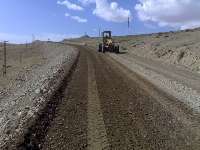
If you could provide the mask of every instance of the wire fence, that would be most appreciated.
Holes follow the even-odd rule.
[[[8,72],[7,73],[7,68],[11,67],[10,66],[9,63],[12,62],[19,63],[17,64],[22,64],[23,62],[24,53],[27,51],[32,49],[35,48],[35,44],[33,43],[17,44],[9,44],[8,41],[2,41],[4,42],[0,42],[0,74],[4,76],[5,78],[6,76]]]

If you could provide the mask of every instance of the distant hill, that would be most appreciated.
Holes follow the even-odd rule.
[[[80,37],[81,38],[90,38],[90,36],[86,34]]]

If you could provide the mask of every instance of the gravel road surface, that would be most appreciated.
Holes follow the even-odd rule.
[[[195,114],[185,105],[172,96],[167,94],[137,74],[129,70],[124,66],[120,64],[107,55],[93,51],[89,48],[82,46],[77,46],[80,51],[79,59],[70,79],[64,83],[58,97],[54,97],[52,104],[57,106],[55,109],[49,109],[44,113],[54,117],[48,117],[45,121],[46,116],[40,118],[40,119],[28,136],[32,137],[23,144],[19,149],[26,149],[31,148],[49,150],[69,150],[83,149],[96,150],[108,149],[121,150],[133,149],[172,150],[198,150],[200,146],[200,116]],[[48,126],[41,128],[46,120]]]

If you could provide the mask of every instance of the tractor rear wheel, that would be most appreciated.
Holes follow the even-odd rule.
[[[115,53],[117,53],[118,55],[119,51],[119,45],[117,46],[115,46]]]
[[[99,44],[99,48],[98,51],[101,52],[102,52],[102,44]]]
[[[106,47],[104,45],[102,50],[104,54],[106,51]]]

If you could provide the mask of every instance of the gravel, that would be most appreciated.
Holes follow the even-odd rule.
[[[186,85],[172,78],[169,78],[164,75],[144,67],[144,66],[139,65],[136,61],[128,61],[128,59],[125,59],[118,55],[112,54],[110,54],[110,56],[121,63],[127,67],[131,70],[146,78],[147,79],[162,90],[175,97],[180,101],[188,106],[193,109],[195,113],[200,113],[200,93],[192,88],[194,87],[189,87]]]
[[[8,142],[13,141],[18,135],[22,135],[24,131],[25,127],[29,121],[36,117],[38,111],[40,110],[51,95],[56,89],[60,82],[66,74],[70,69],[76,58],[79,53],[74,48],[64,45],[60,44],[48,43],[42,43],[42,49],[43,54],[46,58],[46,63],[35,66],[31,66],[31,68],[26,68],[17,75],[16,81],[12,83],[10,87],[1,91],[0,98],[0,148],[2,149]]]

